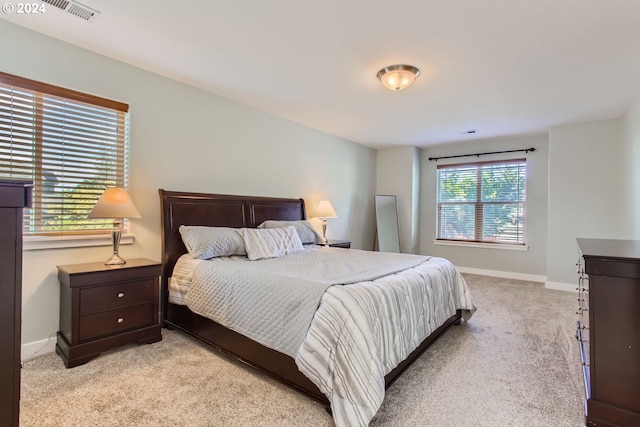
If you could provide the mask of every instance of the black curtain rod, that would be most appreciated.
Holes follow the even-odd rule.
[[[534,148],[527,148],[529,149],[509,150],[503,151],[487,152],[470,154],[458,155],[449,156],[435,157],[429,157],[428,161],[443,159],[475,156],[478,157],[483,155],[498,154],[506,153],[521,152],[526,152],[524,153],[533,152],[537,149]]]

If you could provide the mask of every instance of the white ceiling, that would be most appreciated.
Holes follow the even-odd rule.
[[[553,126],[622,116],[640,94],[640,0],[234,0],[81,0],[83,4],[102,12],[90,23],[47,5],[45,15],[0,14],[3,19],[136,66],[346,139],[377,148],[395,145],[425,146],[455,141],[544,131]],[[412,87],[400,93],[384,88],[376,78],[377,70],[397,62],[417,66],[422,72]],[[478,131],[472,135],[460,135],[471,129]]]

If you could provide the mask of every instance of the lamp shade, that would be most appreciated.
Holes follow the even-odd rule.
[[[413,66],[400,64],[398,65],[391,65],[380,70],[377,74],[377,76],[384,86],[392,90],[398,91],[409,87],[420,73],[419,69]]]
[[[96,204],[89,214],[87,218],[142,218],[127,192],[124,188],[107,188],[100,197]]]
[[[336,212],[333,207],[330,201],[326,200],[321,200],[318,204],[316,208],[316,216],[324,218],[336,218],[337,216]]]

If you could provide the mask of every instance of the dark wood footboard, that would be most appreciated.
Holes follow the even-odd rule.
[[[165,319],[165,326],[178,329],[210,345],[227,356],[246,364],[321,403],[329,405],[327,397],[318,389],[316,385],[299,371],[294,359],[289,356],[264,346],[211,320],[194,313],[185,306],[173,304],[168,304]],[[455,315],[450,318],[430,335],[403,361],[384,378],[387,388],[433,343],[450,327],[461,320],[461,313],[459,309]]]
[[[393,383],[406,369],[410,367],[412,363],[438,339],[447,329],[453,325],[459,325],[461,320],[461,310],[457,310],[456,314],[448,319],[438,328],[429,335],[409,356],[388,374],[385,376],[386,388],[390,387]]]
[[[227,356],[240,361],[252,367],[323,404],[328,405],[328,399],[312,382],[299,371],[294,359],[289,356],[264,346],[252,340],[213,321],[192,312],[185,306],[173,304],[168,304],[166,316],[165,325],[175,328],[187,333],[212,346]]]

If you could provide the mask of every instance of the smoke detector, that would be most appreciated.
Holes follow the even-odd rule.
[[[43,3],[48,4],[68,13],[73,15],[86,21],[93,21],[100,13],[100,12],[73,0],[41,0]]]

